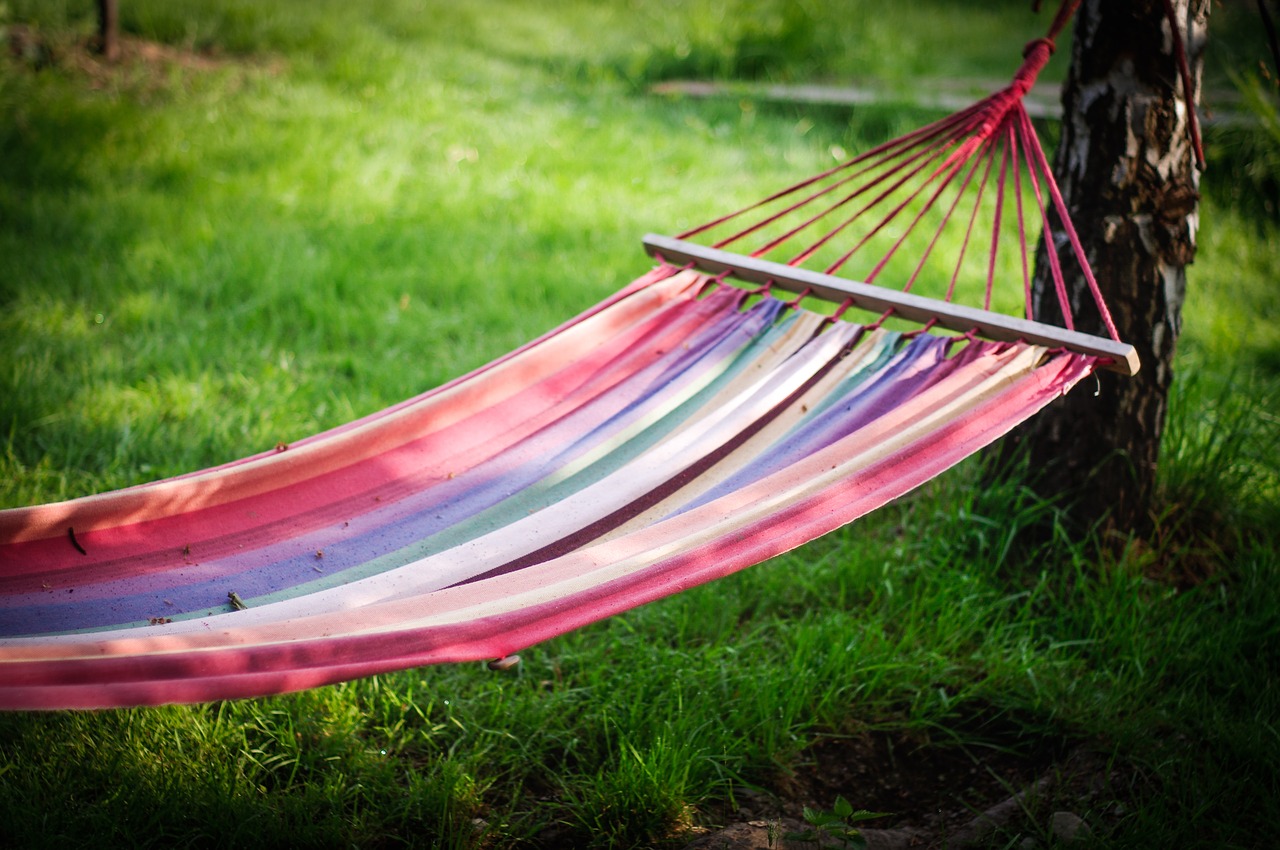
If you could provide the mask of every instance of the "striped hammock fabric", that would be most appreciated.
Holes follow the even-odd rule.
[[[404,403],[297,443],[207,471],[74,501],[0,512],[0,709],[50,709],[148,705],[274,694],[427,664],[498,658],[567,631],[755,564],[826,533],[899,496],[986,445],[1063,393],[1098,365],[1097,357],[1024,344],[867,329],[664,264],[557,330],[473,373]]]

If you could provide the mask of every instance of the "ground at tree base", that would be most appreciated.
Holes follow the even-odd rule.
[[[858,809],[887,813],[887,817],[865,822],[860,830],[869,850],[897,848],[1036,847],[1064,846],[1092,835],[1107,835],[1134,807],[1136,776],[1085,745],[1022,756],[1003,748],[930,745],[898,732],[869,732],[858,736],[822,739],[807,751],[805,764],[765,788],[740,792],[720,810],[707,813],[724,828],[704,830],[687,845],[688,850],[782,850],[845,845],[830,835],[822,842],[787,840],[784,836],[812,829],[803,819],[804,808],[829,812],[840,795]]]

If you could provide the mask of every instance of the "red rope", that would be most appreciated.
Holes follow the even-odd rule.
[[[1024,309],[1027,320],[1033,319],[1033,308],[1032,281],[1030,270],[1021,181],[1021,168],[1018,163],[1018,140],[1016,129],[1011,125],[1009,129],[1009,143],[1013,161],[1014,195],[1016,202],[1021,263],[1024,285]]]
[[[1052,248],[1065,234],[1110,335],[1118,336],[1022,101],[1053,54],[1055,42],[1080,4],[1080,0],[1063,0],[1046,35],[1026,44],[1021,65],[1006,88],[954,114],[891,141],[885,142],[748,206],[680,234],[681,239],[702,235],[717,249],[756,236],[752,257],[762,257],[803,238],[805,244],[786,262],[793,267],[821,260],[828,274],[838,273],[856,257],[869,252],[864,280],[876,281],[899,255],[913,233],[931,229],[927,245],[910,270],[903,289],[909,292],[928,272],[931,287],[939,264],[936,285],[951,301],[971,265],[984,286],[983,307],[991,309],[1003,238],[1017,236],[1027,317],[1032,317],[1031,276],[1024,191],[1034,198],[1046,244],[1050,276],[1067,329],[1075,329],[1059,254]],[[960,241],[952,257],[936,256],[944,232],[957,233]],[[988,250],[980,272],[969,258],[972,246],[986,243]],[[1017,223],[1006,225],[1008,192],[1012,190]],[[838,239],[851,246],[838,253]],[[986,189],[994,179],[994,201]],[[994,215],[983,215],[994,203]]]
[[[971,183],[973,175],[981,162],[981,158],[976,158],[967,176],[948,209],[943,215],[929,243],[904,287],[903,291],[910,291],[918,279],[954,212],[963,196],[964,189]],[[946,300],[950,300],[953,292],[956,277],[953,273],[952,280],[952,286],[948,289]],[[935,201],[945,187],[944,183],[935,193]],[[955,267],[958,272],[962,260],[963,250],[960,257],[957,261]]]
[[[869,230],[867,234],[851,249],[827,269],[827,274],[835,273],[861,248],[881,232],[931,183],[941,178],[939,192],[961,167],[967,156],[958,156],[963,150],[952,154],[918,187]],[[893,193],[904,186],[910,178],[921,173],[929,163],[925,161],[884,190],[870,202],[791,261],[794,266],[807,259],[834,237],[871,209],[890,197]]]
[[[1003,208],[1006,189],[1006,180],[1011,159],[1011,153],[1007,140],[1002,147],[1001,165],[997,182],[996,207],[994,212],[991,241],[988,261],[987,280],[985,289],[983,309],[990,311],[994,287],[996,264],[1003,219]]]
[[[942,147],[953,140],[948,138],[935,143],[898,162],[866,184],[754,251],[751,256],[762,256],[775,249],[800,233],[873,189],[890,176],[897,175],[904,169],[920,160],[919,164],[900,177],[895,184],[867,203],[838,226],[787,262],[791,265],[798,265],[808,258],[819,248],[841,232],[845,227],[876,206],[886,195],[905,183],[925,168],[932,159],[936,158]],[[843,186],[847,181],[842,180],[835,186]]]
[[[957,259],[954,271],[950,280],[945,300],[950,301],[953,297],[960,273],[964,257],[968,249],[981,206],[981,202],[992,168],[994,157],[989,154],[975,160],[973,168],[957,196],[956,205],[958,204],[960,197],[980,162],[985,159],[986,165],[982,179],[978,182],[973,207]],[[984,142],[984,147],[993,147],[993,141],[989,139]],[[986,297],[989,301],[989,290]]]
[[[1065,280],[1062,270],[1056,242],[1053,238],[1052,223],[1042,195],[1037,170],[1028,159],[1028,176],[1036,202],[1036,209],[1039,214],[1045,243],[1047,247],[1046,253],[1050,268],[1050,275],[1062,314],[1065,327],[1070,330],[1074,330],[1073,318],[1065,285]]]
[[[1172,0],[1164,0],[1165,13],[1169,24],[1175,56],[1182,84],[1184,101],[1187,113],[1188,127],[1198,168],[1203,172],[1206,164],[1201,138],[1188,57],[1186,52],[1185,45]]]
[[[873,282],[921,221],[932,208],[947,186],[949,176],[940,182],[929,199],[920,209],[914,218],[901,235],[866,277],[866,282]],[[903,289],[908,292],[914,283],[919,270],[935,245],[942,228],[939,228],[923,255],[915,273],[908,280]],[[851,258],[853,251],[849,251],[828,269],[828,273],[834,273]],[[961,163],[957,163],[954,169],[958,170]]]
[[[983,104],[979,103],[895,139],[882,143],[851,159],[777,192],[759,201],[679,234],[676,238],[687,239],[705,232],[753,211],[767,206],[773,202],[825,180],[835,174],[873,158],[888,154],[897,149],[908,149],[922,139],[929,139],[965,121],[971,113],[981,108]]]
[[[953,144],[961,133],[934,140],[926,147],[894,165],[863,186],[752,252],[752,256],[759,257],[767,254],[814,224],[870,191],[882,181],[919,160],[925,161],[909,172],[886,192],[890,193],[918,173],[948,144]],[[865,175],[879,166],[894,162],[890,157],[866,167],[802,201],[790,206],[716,245],[720,247],[776,221],[814,200],[847,184],[857,177]],[[878,204],[885,192],[847,219],[844,223],[789,261],[792,266],[801,263],[858,217]]]
[[[1077,233],[1072,223],[1066,206],[1043,151],[1037,142],[1028,146],[1043,176],[1062,224],[1063,229],[1069,239],[1093,298],[1098,308],[1105,327],[1113,339],[1119,340],[1119,336],[1103,298]],[[1019,116],[1024,135],[1035,141],[1035,132],[1029,116],[1023,109]],[[1052,266],[1057,267],[1057,251],[1053,249],[1050,241],[1051,250],[1045,252],[1049,255]],[[1046,216],[1044,227],[1048,228],[1049,224]]]
[[[1046,37],[1050,44],[1054,44],[1081,4],[1081,0],[1063,0],[1052,22]]]

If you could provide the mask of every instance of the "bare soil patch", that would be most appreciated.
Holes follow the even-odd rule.
[[[886,813],[884,817],[861,824],[869,848],[919,847],[923,848],[1005,846],[1016,836],[1029,847],[1064,842],[1068,831],[1077,838],[1106,833],[1132,808],[1134,776],[1084,747],[1034,747],[1030,752],[995,746],[948,746],[915,739],[903,732],[868,732],[857,736],[823,738],[809,749],[800,765],[761,789],[745,791],[706,813],[710,821],[727,826],[704,831],[687,846],[701,850],[807,847],[815,844],[783,841],[784,835],[805,830],[804,809],[832,812],[837,797],[844,797],[854,808]]]

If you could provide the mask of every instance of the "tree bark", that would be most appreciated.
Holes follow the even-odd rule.
[[[1179,67],[1163,0],[1085,0],[1077,14],[1069,75],[1063,92],[1064,120],[1054,167],[1073,221],[1122,339],[1135,345],[1142,361],[1139,374],[1131,379],[1104,371],[1015,432],[1002,451],[1006,460],[1023,450],[1029,453],[1032,487],[1042,495],[1059,500],[1077,526],[1129,533],[1150,530],[1157,462],[1186,285],[1185,267],[1194,259],[1198,219],[1199,181]],[[1174,0],[1173,4],[1189,58],[1194,102],[1198,102],[1209,0]],[[1107,335],[1067,245],[1058,245],[1078,330]],[[1033,296],[1034,313],[1043,321],[1060,322],[1061,316],[1041,243]]]
[[[119,33],[118,0],[98,0],[99,36],[99,50],[106,61],[115,62],[120,56]]]

